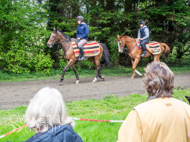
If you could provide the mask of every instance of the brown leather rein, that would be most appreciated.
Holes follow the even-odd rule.
[[[127,50],[128,49],[127,55],[132,59],[135,59],[133,58],[132,53],[131,56],[129,55],[134,50],[135,46],[137,46],[138,47],[137,41],[135,40],[134,46],[132,47],[132,49],[131,48],[129,49],[129,48],[125,48],[127,46],[124,43],[123,39],[120,40],[122,41],[123,51]],[[136,45],[135,44],[136,44]],[[131,50],[130,49],[131,49]],[[131,56],[132,56],[132,57]]]
[[[56,42],[55,42],[57,39],[59,35],[59,31],[57,31],[56,36],[57,37],[53,40],[49,39],[52,43],[51,42],[52,47],[54,44],[58,44],[64,42],[69,42],[70,40],[70,43],[68,47],[67,47],[65,52],[68,52],[66,51],[70,48],[71,44],[71,38],[69,36],[69,39],[65,39],[64,41]]]

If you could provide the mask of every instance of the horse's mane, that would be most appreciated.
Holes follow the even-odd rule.
[[[66,39],[70,39],[71,38],[64,33],[65,32],[60,31],[58,32],[62,32],[61,33]]]
[[[122,35],[124,36],[120,36],[128,39],[134,39],[135,41],[135,39],[127,35]]]
[[[124,35],[120,37],[128,38],[132,38],[131,37],[127,35]]]

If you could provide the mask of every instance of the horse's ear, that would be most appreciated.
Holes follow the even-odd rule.
[[[59,28],[59,31],[61,31],[61,28]]]
[[[118,34],[117,37],[119,41],[121,38]]]
[[[56,28],[54,26],[53,31],[56,32]]]

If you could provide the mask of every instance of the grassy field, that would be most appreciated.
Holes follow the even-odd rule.
[[[62,69],[56,69],[58,70],[53,70],[51,71],[51,75],[45,75],[47,74],[33,72],[29,73],[25,73],[17,74],[9,72],[4,72],[0,70],[0,82],[15,82],[26,81],[41,80],[56,79],[60,79],[60,78],[62,74]],[[131,66],[125,67],[119,66],[117,67],[111,67],[103,68],[102,71],[102,76],[118,76],[131,75],[132,77],[132,70]],[[168,65],[174,73],[185,73],[190,72],[190,64],[184,64],[180,65],[179,64],[175,65]],[[78,74],[80,78],[91,77],[95,77],[96,73],[95,65],[94,67],[93,65],[91,69],[81,69],[81,68],[77,70]],[[74,72],[73,71],[71,67],[66,71],[65,76],[65,78],[75,78]],[[136,69],[142,73],[144,73],[144,68],[147,66],[138,66]]]
[[[117,97],[113,95],[110,95],[101,100],[97,100],[91,99],[93,100],[73,101],[66,104],[69,116],[74,117],[92,119],[116,120],[124,120],[128,114],[133,108],[135,106],[145,101],[148,96],[144,96],[136,94],[137,95],[132,95],[124,97]],[[116,142],[118,135],[118,131],[122,123],[91,122],[81,121],[75,121],[76,125],[74,129],[82,138],[86,142]],[[9,110],[0,110],[0,135],[4,134],[16,128],[25,124],[24,119],[24,114],[26,110],[26,106],[22,106]],[[9,135],[2,139],[0,139],[0,142],[9,141],[13,141],[17,142],[20,141],[24,141],[33,135],[35,132],[31,131],[27,128],[25,128],[20,131]],[[179,87],[175,89],[173,96],[178,99],[181,97],[183,101],[187,102],[184,96],[190,96],[190,89]]]

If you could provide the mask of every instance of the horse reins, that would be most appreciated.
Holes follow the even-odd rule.
[[[58,38],[59,32],[58,30],[57,33],[56,37],[54,41],[50,39],[48,39],[52,42],[51,45],[52,45],[57,43],[68,42],[70,41],[70,43],[68,47],[67,47],[65,52],[67,52],[67,50],[69,50],[71,43],[71,40],[69,36],[69,39],[59,42],[53,42]]]
[[[51,40],[51,36],[49,39],[51,42],[51,46],[52,46],[57,42],[54,42],[58,37],[59,34],[57,34],[55,40]]]
[[[127,49],[128,49],[128,53],[127,52],[128,58],[129,56],[132,60],[133,58],[134,57],[131,58],[129,54],[129,53],[133,51],[135,47],[135,44],[132,49],[133,50],[129,50],[129,49],[124,47],[127,45],[124,45],[124,43],[123,39],[121,39],[122,43],[123,48],[124,46],[123,50],[125,51]],[[136,44],[136,41],[135,42]],[[125,52],[124,51],[124,53],[125,53]],[[131,54],[131,56],[132,56],[132,55]]]

